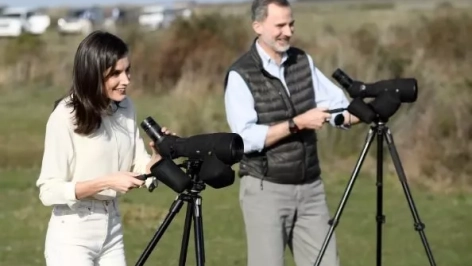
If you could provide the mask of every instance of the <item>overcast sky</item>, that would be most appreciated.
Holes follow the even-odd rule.
[[[143,4],[156,3],[172,3],[172,0],[110,0],[0,0],[0,5],[17,6],[35,7],[39,6],[43,7],[66,6],[86,6],[95,4],[106,5],[112,4],[129,3],[134,3],[138,4],[145,3]],[[221,2],[240,2],[245,0],[230,0],[232,1],[224,0],[195,0],[200,3]]]

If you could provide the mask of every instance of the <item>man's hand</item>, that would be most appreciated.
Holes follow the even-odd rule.
[[[328,108],[322,107],[318,107],[320,108],[314,108],[309,110],[302,114],[301,114],[294,118],[294,121],[296,125],[297,125],[299,129],[312,129],[316,130],[321,129],[323,125],[331,119],[331,114],[327,113]]]

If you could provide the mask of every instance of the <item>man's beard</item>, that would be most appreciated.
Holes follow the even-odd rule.
[[[280,53],[283,53],[287,51],[290,47],[290,41],[289,39],[285,39],[283,42],[283,44],[280,44],[279,40],[276,40],[272,42],[272,45],[271,45],[274,50]]]

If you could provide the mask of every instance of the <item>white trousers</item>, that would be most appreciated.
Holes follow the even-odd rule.
[[[54,207],[49,223],[45,243],[45,259],[48,266],[126,266],[123,239],[123,234],[122,230],[121,219],[116,200],[111,201],[85,200],[80,202],[79,206],[77,210],[71,210],[68,206],[64,205]]]

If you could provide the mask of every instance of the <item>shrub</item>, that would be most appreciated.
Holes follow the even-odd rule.
[[[164,90],[170,90],[174,88],[181,78],[188,74],[201,78],[202,77],[211,81],[208,89],[215,87],[221,88],[224,74],[228,66],[242,50],[247,49],[250,40],[247,30],[241,26],[242,21],[239,17],[227,16],[223,17],[222,15],[215,13],[195,16],[188,20],[181,19],[174,23],[160,35],[161,40],[156,42],[154,50],[151,48],[136,54],[132,61],[141,62],[145,62],[150,65],[142,68],[142,72],[137,75],[144,75],[144,71],[153,73],[142,80],[143,87],[152,89],[155,84],[160,84]]]
[[[46,44],[44,40],[37,36],[29,35],[24,34],[14,39],[8,40],[3,48],[2,54],[4,71],[8,73],[5,78],[10,82],[18,82],[34,80],[40,77],[44,73],[41,64],[45,58],[45,52]]]

